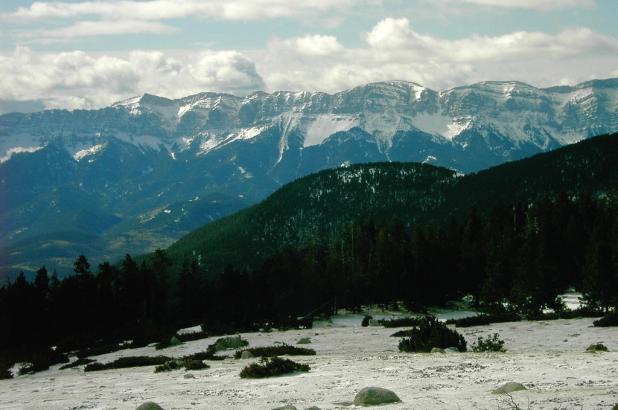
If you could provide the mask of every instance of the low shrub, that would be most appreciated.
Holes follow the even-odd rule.
[[[239,335],[237,336],[233,336],[225,337],[217,339],[214,343],[208,346],[208,351],[216,352],[218,351],[230,349],[236,349],[244,347],[249,345],[249,342]]]
[[[410,330],[401,330],[396,332],[391,335],[391,337],[409,337],[412,335],[413,331],[413,329],[408,329]]]
[[[154,372],[156,373],[172,371],[181,369],[183,366],[183,364],[181,360],[170,360],[162,364],[156,366]]]
[[[286,355],[293,356],[316,355],[315,350],[307,348],[303,348],[284,344],[280,345],[263,347],[258,347],[240,350],[235,352],[234,356],[236,359],[240,359],[243,351],[248,351],[255,357],[272,357]]]
[[[204,361],[202,360],[218,361],[223,360],[227,357],[223,356],[217,356],[214,351],[210,350],[200,352],[189,355],[184,357],[184,358],[189,359],[199,360]]]
[[[430,352],[432,348],[440,348],[455,347],[460,351],[466,351],[466,342],[463,336],[456,331],[448,328],[445,324],[439,321],[434,317],[427,317],[422,319],[418,326],[411,329],[409,336],[400,340],[399,345],[399,350],[403,352]]]
[[[26,361],[30,363],[28,366],[22,367],[19,371],[19,375],[30,374],[49,369],[50,366],[62,363],[68,363],[69,359],[67,355],[50,349],[47,350],[39,351],[32,353]]]
[[[7,379],[11,379],[13,376],[10,370],[11,366],[13,365],[8,362],[2,361],[0,361],[0,380]]]
[[[210,366],[202,361],[201,360],[189,359],[185,359],[184,362],[184,366],[186,370],[199,370],[208,369]]]
[[[459,319],[452,319],[447,321],[447,324],[455,324],[456,327],[468,327],[492,324],[493,323],[499,323],[520,321],[521,317],[517,313],[511,312],[501,312],[499,313],[486,314],[482,314],[475,316],[467,317]]]
[[[199,370],[206,369],[210,367],[201,360],[188,356],[177,359],[172,359],[162,364],[155,367],[155,373],[177,370],[184,368],[187,370]]]
[[[411,326],[418,326],[424,318],[422,317],[407,317],[405,318],[400,318],[384,319],[377,321],[380,325],[386,328],[406,327]]]
[[[164,338],[163,340],[158,342],[155,347],[157,351],[158,350],[159,350],[170,347],[177,346],[183,343],[179,338],[178,335],[172,335],[174,336]]]
[[[586,350],[586,352],[596,353],[597,352],[607,352],[608,350],[608,348],[604,345],[601,343],[597,343],[589,346]]]
[[[154,366],[163,364],[173,359],[165,356],[157,356],[153,357],[149,356],[134,356],[130,357],[124,357],[108,363],[101,363],[97,362],[91,363],[85,366],[84,371],[99,371],[111,369],[129,368],[133,367]]]
[[[201,332],[186,333],[180,334],[176,334],[176,337],[182,342],[186,342],[191,341],[198,340],[210,337],[210,333],[203,331],[199,331]]]
[[[89,347],[79,350],[76,354],[79,359],[84,358],[92,356],[96,356],[104,354],[112,353],[125,348],[128,348],[128,346],[121,345],[117,343],[109,344]]]
[[[496,333],[492,336],[488,336],[485,338],[479,336],[476,343],[472,349],[474,352],[505,352],[506,350],[504,347],[505,342],[500,338],[498,333]]]
[[[361,326],[364,327],[368,327],[370,322],[373,318],[371,315],[365,315],[362,320],[361,322]]]
[[[288,359],[284,359],[277,357],[270,358],[262,358],[259,363],[254,363],[247,366],[241,371],[240,376],[242,378],[262,378],[278,376],[298,372],[307,372],[311,369],[308,365],[296,363]]]
[[[610,314],[603,317],[593,322],[594,327],[611,327],[618,326],[618,313],[614,313]]]
[[[70,363],[62,366],[60,369],[61,370],[78,367],[78,366],[85,365],[95,362],[95,360],[86,358],[79,358],[73,362]]]
[[[582,307],[577,309],[571,310],[563,310],[554,312],[540,313],[533,315],[528,315],[527,318],[529,320],[552,320],[563,319],[586,318],[592,318],[604,316],[602,312],[596,309],[588,307]]]

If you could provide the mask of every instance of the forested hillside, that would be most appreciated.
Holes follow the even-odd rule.
[[[312,242],[329,244],[341,232],[346,223],[352,222],[361,217],[370,217],[385,222],[396,220],[408,228],[416,224],[429,224],[444,225],[451,218],[464,218],[475,208],[486,215],[496,204],[507,204],[527,206],[540,199],[554,200],[562,196],[573,199],[583,196],[614,202],[618,196],[618,134],[599,137],[530,158],[505,164],[479,173],[462,176],[452,171],[428,165],[391,163],[357,165],[320,172],[300,179],[283,187],[260,204],[208,225],[186,236],[169,248],[169,256],[179,265],[184,260],[196,259],[202,266],[217,272],[227,264],[242,267],[254,267],[276,252],[290,246],[295,247]]]
[[[134,259],[129,254],[117,265],[106,263],[91,268],[84,255],[75,260],[73,275],[63,279],[41,267],[33,284],[22,275],[0,290],[0,322],[11,337],[0,340],[0,363],[4,355],[13,361],[35,351],[50,361],[49,345],[67,351],[96,342],[116,344],[130,337],[139,346],[158,338],[169,340],[170,333],[180,326],[203,323],[208,332],[255,330],[266,324],[297,325],[297,319],[342,307],[357,309],[362,305],[403,303],[418,310],[472,294],[476,307],[494,312],[507,306],[516,314],[534,318],[549,307],[559,311],[563,308],[557,296],[571,286],[583,292],[588,307],[595,312],[616,308],[618,301],[618,167],[618,134],[599,137],[550,153],[467,176],[429,165],[392,163],[351,166],[308,176],[282,188],[262,203],[191,233],[166,251]]]

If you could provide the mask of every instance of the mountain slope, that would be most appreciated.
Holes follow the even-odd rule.
[[[485,82],[438,92],[413,83],[396,81],[369,84],[334,94],[315,92],[258,92],[243,98],[227,94],[202,93],[175,100],[146,94],[97,110],[54,110],[25,114],[0,115],[0,224],[0,275],[8,270],[35,270],[41,263],[63,271],[71,268],[72,259],[62,255],[78,254],[86,247],[93,262],[120,257],[122,252],[140,253],[168,245],[193,229],[259,201],[284,184],[314,172],[344,164],[393,161],[430,163],[468,173],[540,153],[596,135],[618,131],[618,79],[592,81],[571,87],[540,89],[519,82]],[[89,215],[92,226],[73,215]],[[59,249],[63,251],[55,254],[40,249]]]
[[[618,134],[595,138],[563,148],[466,176],[447,169],[423,164],[401,163],[381,163],[356,165],[320,172],[300,179],[283,187],[260,204],[210,224],[182,238],[167,250],[176,262],[193,258],[216,271],[229,263],[238,266],[252,266],[288,246],[299,246],[312,241],[328,241],[336,236],[346,224],[360,218],[373,218],[388,221],[394,218],[407,224],[422,223],[444,224],[452,217],[463,217],[474,208],[484,211],[499,203],[512,204],[519,203],[526,204],[537,199],[588,195],[613,201],[618,201]]]

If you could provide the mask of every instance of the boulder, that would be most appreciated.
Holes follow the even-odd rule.
[[[298,340],[297,344],[310,344],[312,343],[311,338],[307,337],[305,337]]]
[[[194,375],[190,373],[187,373],[183,375],[184,379],[195,379],[195,376]]]
[[[157,404],[153,402],[145,402],[136,408],[136,410],[165,410]]]
[[[439,348],[435,347],[431,349],[431,353],[445,353],[445,350],[441,348]]]
[[[392,391],[384,388],[376,387],[365,387],[355,396],[353,404],[359,406],[371,406],[384,404],[401,402],[398,396]]]
[[[449,347],[443,350],[445,351],[443,352],[448,353],[460,353],[459,349],[455,347]]]
[[[246,350],[242,351],[240,358],[243,359],[249,359],[254,358],[254,355],[249,350]]]
[[[318,407],[316,406],[312,406],[305,409],[306,410],[322,410]]]
[[[180,345],[183,342],[175,335],[171,337],[170,341],[170,345],[171,347]]]
[[[527,390],[525,386],[524,387],[521,383],[513,382],[508,382],[493,391],[494,394],[509,394],[513,392],[524,390]]]
[[[286,406],[278,407],[272,410],[298,410],[295,406],[291,405],[284,405]]]

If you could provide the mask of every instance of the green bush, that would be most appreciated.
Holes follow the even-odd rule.
[[[191,358],[190,356],[188,356],[178,359],[173,359],[166,362],[160,365],[156,366],[155,373],[177,370],[184,368],[187,370],[199,370],[206,369],[210,367],[202,361],[198,359]]]
[[[186,342],[191,341],[198,340],[210,337],[209,333],[204,331],[200,331],[200,332],[177,334],[176,337],[182,342]]]
[[[158,351],[159,350],[170,347],[177,346],[183,343],[181,340],[178,336],[179,335],[172,335],[174,336],[164,338],[163,340],[158,342],[155,347]]]
[[[499,338],[499,334],[496,333],[492,336],[488,336],[485,338],[479,336],[476,343],[473,347],[473,352],[505,352],[506,350],[504,347],[505,342]]]
[[[296,363],[288,359],[284,359],[277,357],[270,358],[262,358],[259,363],[254,363],[247,366],[241,371],[240,376],[242,378],[262,378],[278,376],[298,372],[307,372],[311,369],[308,365]]]
[[[109,363],[101,363],[97,362],[86,365],[83,371],[98,371],[112,369],[128,368],[135,367],[152,366],[161,365],[173,359],[165,356],[157,356],[153,357],[147,356],[133,356],[131,357],[123,357]]]
[[[189,359],[185,359],[184,362],[184,366],[186,370],[199,370],[208,369],[210,366],[206,364],[202,361],[201,360]]]
[[[67,355],[50,349],[47,350],[39,351],[32,353],[26,361],[31,362],[28,366],[21,368],[19,372],[19,375],[30,374],[49,369],[50,366],[62,363],[68,363],[69,359]]]
[[[447,321],[447,324],[455,324],[456,327],[468,327],[484,325],[495,323],[511,322],[520,321],[521,317],[517,314],[512,312],[501,312],[499,313],[487,314],[483,314],[475,316],[468,317],[460,319],[452,319]]]
[[[0,361],[0,380],[6,379],[10,379],[13,377],[11,371],[10,373],[10,369],[13,365],[8,362],[2,361]]]
[[[553,312],[534,314],[536,315],[528,315],[527,320],[552,320],[563,319],[586,318],[591,318],[604,316],[602,312],[596,309],[589,307],[582,307],[577,309],[571,310],[565,310]]]
[[[391,335],[391,337],[409,337],[412,335],[413,331],[413,329],[409,329],[407,330],[401,330],[396,332]]]
[[[218,361],[223,360],[227,357],[223,356],[217,356],[214,351],[210,350],[205,351],[196,353],[186,356],[183,357],[186,359],[191,359],[203,361],[203,360]]]
[[[605,316],[600,319],[593,322],[594,327],[611,327],[618,326],[618,313],[614,313]]]
[[[214,343],[208,346],[208,351],[217,352],[223,350],[232,349],[236,349],[244,347],[249,345],[249,341],[242,339],[240,335],[237,336],[233,336],[225,337],[217,339]]]
[[[380,325],[386,328],[406,327],[409,326],[418,326],[424,318],[420,317],[408,317],[404,318],[383,319],[378,321]]]
[[[61,370],[78,367],[78,366],[85,365],[95,362],[95,360],[86,358],[79,358],[73,362],[70,363],[62,366],[60,369]]]
[[[156,366],[154,371],[155,373],[172,371],[181,369],[183,366],[183,364],[181,360],[170,360],[162,364]]]
[[[599,352],[607,352],[608,350],[608,348],[604,345],[601,343],[597,343],[589,346],[586,350],[586,352],[594,353]]]
[[[462,351],[466,351],[466,342],[462,335],[455,331],[450,329],[443,323],[439,321],[434,317],[427,317],[422,319],[418,326],[412,329],[409,336],[400,340],[399,345],[399,350],[403,352],[430,352],[432,348],[440,348],[455,347]]]
[[[270,357],[288,355],[292,356],[297,355],[316,355],[315,350],[307,348],[303,348],[284,344],[280,345],[263,347],[258,347],[240,350],[234,353],[234,357],[239,360],[243,351],[249,351],[255,357]]]
[[[129,345],[123,346],[117,343],[112,344],[108,344],[96,346],[89,347],[79,350],[76,354],[79,359],[87,357],[94,356],[111,353],[129,347]]]

